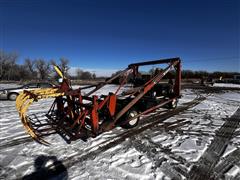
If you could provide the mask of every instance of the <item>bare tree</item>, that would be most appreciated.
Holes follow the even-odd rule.
[[[16,78],[14,76],[15,73],[16,63],[18,56],[16,53],[12,52],[8,53],[3,51],[4,50],[0,50],[0,79],[4,79],[9,80]]]
[[[81,79],[81,78],[83,71],[79,68],[77,68],[76,71],[76,75],[77,79]]]
[[[28,70],[27,70],[25,65],[18,65],[17,68],[17,72],[16,73],[18,76],[17,80],[24,80],[33,78],[30,74]]]
[[[92,79],[92,75],[91,72],[87,71],[83,71],[82,76],[81,74],[81,79],[87,80],[88,79]]]
[[[26,58],[24,62],[24,65],[28,72],[28,76],[29,75],[31,79],[35,79],[36,75],[37,77],[36,66],[36,61],[34,60],[29,59],[31,58]]]
[[[46,61],[43,59],[37,59],[36,62],[36,68],[40,77],[41,80],[47,79],[49,77],[50,69],[50,63]]]
[[[88,71],[84,71],[79,68],[76,70],[77,78],[78,79],[82,79],[87,80],[88,79],[92,79],[93,77],[92,73]]]
[[[62,73],[63,71],[64,76],[68,76],[68,72],[70,68],[69,65],[69,60],[66,58],[61,57],[60,60],[59,68],[60,66]]]
[[[53,59],[51,59],[50,62],[50,64],[54,66],[57,65],[56,61]]]
[[[69,60],[66,58],[62,58],[58,59],[61,61],[58,63],[54,60],[51,60],[50,63],[55,66],[58,66],[61,70],[64,76],[69,76],[68,72],[70,68],[69,65]],[[58,76],[56,73],[54,76],[54,79],[57,79],[58,77]]]

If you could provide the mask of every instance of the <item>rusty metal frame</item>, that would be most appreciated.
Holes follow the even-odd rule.
[[[48,117],[56,121],[58,125],[65,129],[68,135],[71,136],[70,139],[77,139],[81,137],[82,129],[89,132],[90,130],[91,135],[95,136],[103,132],[111,129],[115,127],[123,116],[125,114],[147,93],[158,83],[161,81],[161,80],[170,70],[175,69],[176,73],[175,77],[174,92],[174,96],[164,101],[159,104],[144,111],[138,114],[137,117],[140,117],[141,115],[145,115],[155,110],[180,97],[181,81],[181,62],[180,58],[169,58],[171,59],[166,59],[142,62],[138,63],[131,64],[124,70],[103,83],[99,83],[95,88],[84,95],[81,94],[81,90],[91,88],[94,86],[90,86],[73,90],[70,86],[68,80],[64,81],[60,87],[60,91],[64,92],[64,96],[57,97],[53,104],[48,113]],[[158,73],[142,86],[136,89],[131,95],[134,96],[128,104],[120,110],[117,110],[117,102],[118,104],[117,94],[121,88],[125,85],[128,76],[131,72],[135,77],[138,73],[139,67],[149,65],[156,65],[159,64],[169,64],[163,71]],[[100,98],[94,94],[98,90],[110,83],[121,76],[125,77],[124,79],[115,92],[108,95]],[[99,113],[103,110],[109,112],[107,120],[100,124],[100,120]],[[57,108],[57,114],[55,114],[55,119],[51,115],[56,112]],[[91,127],[84,127],[87,122]],[[56,120],[57,116],[58,120]],[[88,103],[84,102],[87,101]]]

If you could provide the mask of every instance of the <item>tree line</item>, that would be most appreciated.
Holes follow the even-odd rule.
[[[43,58],[39,58],[33,59],[29,58],[25,58],[23,64],[18,64],[17,62],[18,58],[18,54],[13,52],[6,52],[2,50],[0,50],[0,80],[4,80],[11,81],[11,80],[18,81],[23,80],[21,81],[28,80],[55,80],[59,78],[54,69],[53,70],[53,65],[57,65],[60,68],[64,75],[73,79],[95,79],[96,75],[93,73],[86,71],[84,71],[79,68],[76,69],[75,76],[70,76],[69,71],[70,67],[69,63],[69,59],[62,57],[57,61],[52,59],[53,60],[47,60]]]
[[[69,59],[61,57],[58,61],[54,60],[47,60],[43,58],[38,58],[34,59],[28,58],[25,59],[23,64],[18,64],[17,62],[18,58],[18,54],[13,52],[6,52],[0,49],[0,81],[3,80],[12,81],[10,80],[18,81],[23,80],[21,81],[28,80],[51,80],[59,78],[53,69],[53,65],[57,65],[62,71],[64,75],[72,79],[82,79],[86,80],[95,79],[96,77],[95,73],[92,73],[88,71],[84,71],[79,68],[76,69],[75,75],[69,74],[70,65],[69,64]],[[209,78],[216,79],[221,77],[224,78],[234,78],[232,77],[240,72],[221,72],[215,71],[217,72],[198,71],[186,70],[182,70],[182,78],[188,79],[195,78]],[[172,72],[168,73],[166,78],[173,78],[175,71],[170,71]],[[152,68],[147,73],[153,74],[156,69]],[[117,73],[116,71],[113,75]]]
[[[204,78],[219,79],[220,77],[228,79],[229,77],[229,79],[234,77],[234,75],[239,75],[240,73],[238,72],[223,72],[217,71],[213,72],[203,71],[183,70],[182,69],[181,74],[182,78],[185,79],[199,79]],[[168,74],[167,73],[165,78],[172,78],[174,77],[176,72],[172,70]],[[156,70],[156,68],[152,68],[146,73],[153,74],[154,74]],[[164,70],[162,69],[158,69],[159,71]]]

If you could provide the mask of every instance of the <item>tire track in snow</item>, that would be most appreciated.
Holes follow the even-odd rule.
[[[190,175],[190,179],[193,180],[212,179],[210,178],[215,179],[213,172],[216,165],[219,161],[224,152],[233,136],[235,131],[238,127],[240,122],[240,108],[238,108],[238,109],[231,117],[227,119],[220,129],[217,131],[214,139],[211,143],[208,148],[204,153],[199,160],[196,165],[193,166],[189,173]]]
[[[187,177],[187,169],[185,169],[182,165],[189,166],[189,164],[186,159],[174,153],[173,153],[171,149],[167,147],[164,147],[160,144],[154,142],[148,137],[144,136],[141,140],[137,138],[132,137],[132,144],[136,150],[143,154],[145,154],[154,164],[154,169],[161,168],[162,171],[168,176],[172,179],[181,179],[181,175]],[[167,162],[168,160],[167,158],[163,157],[162,158],[163,154],[167,155],[169,157],[174,160],[178,162],[178,165],[171,165],[171,164]]]
[[[167,113],[153,116],[147,118],[152,120],[152,122],[151,123],[143,124],[142,126],[138,126],[119,135],[110,140],[105,141],[83,152],[81,150],[79,153],[75,154],[74,155],[61,160],[63,162],[60,164],[58,164],[50,165],[47,169],[55,168],[62,165],[62,164],[67,168],[69,168],[78,163],[82,163],[87,160],[92,159],[93,159],[100,154],[114,147],[130,138],[135,136],[143,132],[148,129],[153,127],[158,126],[158,128],[165,128],[169,126],[169,129],[173,129],[174,127],[178,127],[179,120],[176,121],[167,123],[167,125],[163,123],[163,121],[169,118],[197,105],[201,102],[206,99],[206,97],[198,95],[195,99],[191,101],[184,104],[184,106],[179,107]],[[88,152],[86,153],[84,155],[84,152]],[[141,120],[144,121],[144,119]]]
[[[240,150],[239,148],[235,150],[222,159],[222,161],[215,167],[214,171],[216,175],[216,177],[220,179],[220,178],[224,178],[223,175],[231,169],[234,165],[235,164],[239,163],[240,161]]]
[[[206,99],[206,97],[202,96],[197,93],[196,94],[196,98],[189,102],[183,103],[183,106],[181,107],[176,108],[175,110],[169,111],[168,111],[164,114],[155,114],[149,118],[148,116],[142,119],[141,121],[141,125],[146,125],[146,123],[154,123],[154,121],[152,121],[152,119],[157,118],[161,118],[161,116],[166,116],[167,118],[172,116],[173,113],[174,115],[184,111],[196,105],[202,101]],[[6,149],[6,148],[21,144],[21,143],[30,142],[32,141],[32,139],[29,135],[28,137],[25,137],[14,140],[4,143],[3,142],[0,146],[0,150],[2,149]],[[40,115],[43,112],[39,112]],[[5,139],[1,140],[4,141],[5,141]],[[16,139],[18,137],[17,135]],[[16,137],[11,137],[14,138]],[[146,122],[145,120],[146,118]],[[7,138],[6,140],[8,140]]]

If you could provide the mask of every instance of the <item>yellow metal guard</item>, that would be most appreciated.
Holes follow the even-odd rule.
[[[59,92],[59,89],[57,88],[48,88],[44,89],[40,89],[28,91],[24,91],[17,97],[16,102],[16,106],[19,113],[19,115],[24,126],[24,127],[29,135],[35,140],[40,143],[47,145],[50,144],[44,140],[35,133],[33,128],[32,127],[27,115],[27,111],[29,107],[34,101],[38,101],[39,99],[50,98],[54,98],[59,96],[63,96],[64,94],[63,92]]]

